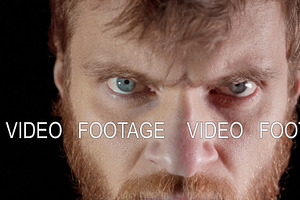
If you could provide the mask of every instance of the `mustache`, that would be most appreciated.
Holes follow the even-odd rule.
[[[172,175],[164,171],[151,174],[141,177],[133,177],[128,179],[123,183],[116,199],[116,200],[135,199],[165,199],[170,196],[183,197],[183,196],[188,199],[212,199],[216,200],[221,199],[234,199],[236,196],[236,190],[233,184],[228,180],[224,178],[209,177],[201,174],[197,174],[189,178],[178,176]]]

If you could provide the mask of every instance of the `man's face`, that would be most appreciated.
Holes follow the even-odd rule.
[[[274,139],[269,132],[265,132],[260,140],[259,125],[261,121],[273,122],[278,121],[283,124],[292,117],[288,111],[290,107],[289,72],[286,56],[285,23],[281,7],[278,3],[269,1],[264,3],[251,2],[247,4],[245,10],[232,18],[232,28],[226,40],[219,44],[209,53],[199,46],[182,52],[180,46],[171,53],[156,52],[148,45],[142,45],[136,40],[130,40],[125,36],[115,36],[117,29],[107,29],[105,25],[121,12],[112,2],[104,4],[92,10],[87,2],[86,6],[81,5],[70,45],[70,86],[67,91],[63,91],[64,112],[63,117],[72,121],[65,122],[65,136],[64,140],[71,167],[79,180],[82,188],[83,195],[92,199],[103,198],[136,199],[140,198],[153,199],[165,198],[170,199],[258,199],[268,199],[266,195],[276,195],[278,182],[289,158],[290,141],[283,139]],[[103,125],[108,122],[129,122],[124,130],[125,138],[121,138],[121,130],[119,125],[115,139],[106,139],[103,134],[99,139],[92,138],[88,132],[83,133],[81,139],[78,138],[78,121],[91,123],[96,121]],[[212,138],[200,138],[200,123],[195,138],[191,138],[188,121],[193,131],[197,122],[203,122],[203,132],[205,122],[229,122],[228,126],[221,126],[229,130],[221,133],[228,139]],[[140,124],[147,121],[154,126],[154,122],[165,122],[159,127],[165,130],[157,135],[164,135],[165,139],[144,139],[133,134],[126,138],[132,121],[139,131]],[[230,124],[235,121],[241,122],[244,134],[238,139],[233,138],[229,133]],[[240,128],[233,128],[234,135],[239,135]],[[95,125],[92,131],[96,134],[99,129]],[[108,132],[112,135],[112,126],[108,126]],[[144,133],[150,127],[144,126]],[[278,128],[273,131],[278,134]]]

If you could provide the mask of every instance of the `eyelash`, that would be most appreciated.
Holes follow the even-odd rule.
[[[148,98],[151,97],[155,95],[155,92],[150,91],[150,89],[149,87],[147,91],[138,92],[136,93],[126,94],[122,94],[114,92],[106,83],[106,95],[107,95],[114,99],[120,99],[131,102],[142,102],[150,99]]]

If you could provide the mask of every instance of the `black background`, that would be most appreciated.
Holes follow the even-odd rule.
[[[52,72],[55,59],[48,49],[47,42],[48,40],[47,33],[50,22],[50,14],[48,6],[48,1],[42,0],[20,1],[0,1],[1,8],[0,13],[0,36],[1,94],[1,120],[0,125],[1,129],[1,139],[0,148],[1,152],[0,165],[0,199],[75,199],[75,195],[70,182],[69,170],[65,158],[61,152],[61,139],[22,139],[16,138],[10,139],[5,122],[9,122],[11,126],[16,122],[46,122],[50,123],[54,120],[51,114],[51,110],[52,102],[56,99],[57,91],[54,85]],[[284,175],[284,179],[286,183],[286,188],[283,192],[282,199],[300,199],[300,180],[300,164],[296,161],[300,158],[299,147],[292,151],[292,160],[290,165],[289,175]],[[296,136],[298,141],[300,136]]]

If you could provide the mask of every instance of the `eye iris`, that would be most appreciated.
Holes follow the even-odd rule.
[[[120,90],[124,92],[130,92],[135,87],[135,83],[132,81],[125,79],[121,78],[117,78],[116,83],[117,81],[117,85]]]
[[[247,82],[241,82],[243,83],[234,84],[230,86],[230,91],[234,93],[235,94],[239,94],[244,92],[247,88]]]

